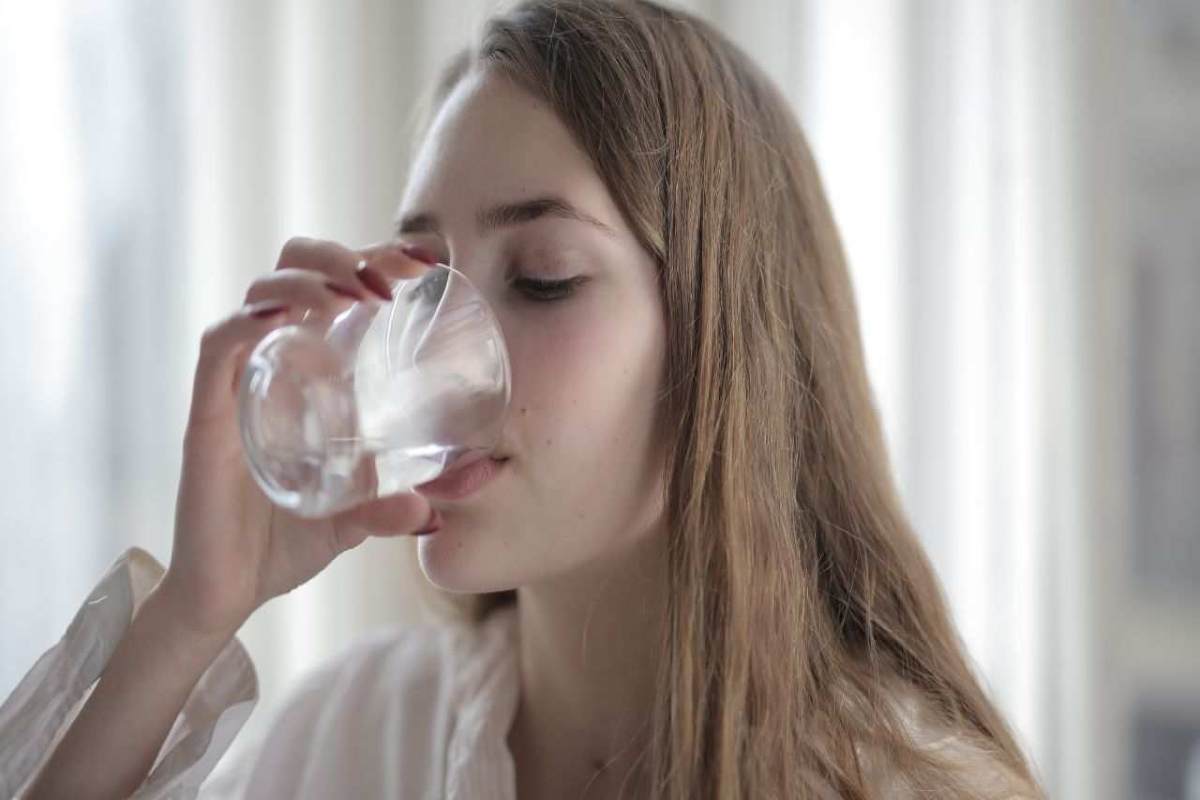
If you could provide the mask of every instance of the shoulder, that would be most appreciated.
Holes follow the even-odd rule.
[[[384,709],[402,707],[412,712],[430,711],[440,703],[450,703],[461,674],[472,669],[474,664],[504,651],[508,643],[507,631],[494,620],[483,624],[426,623],[392,627],[364,636],[319,664],[297,682],[284,704],[286,710],[308,717],[345,715],[351,708],[369,715]]]
[[[473,624],[450,622],[414,624],[390,628],[365,636],[330,658],[314,670],[313,683],[331,680],[343,683],[381,678],[390,686],[418,686],[449,679],[459,673],[475,671],[476,666],[509,655],[515,639],[515,614],[512,608],[498,608],[482,622]]]
[[[375,631],[362,637],[320,662],[297,681],[287,696],[286,706],[307,707],[314,703],[318,706],[329,705],[337,699],[366,696],[378,699],[379,692],[392,693],[399,689],[422,688],[434,683],[443,672],[441,667],[452,658],[455,638],[464,636],[464,632],[432,624],[415,624]]]
[[[403,769],[406,791],[415,796],[436,796],[439,790],[435,765],[445,762],[444,749],[471,676],[482,662],[507,654],[510,639],[506,625],[490,620],[478,626],[451,624],[420,624],[389,628],[362,637],[307,672],[287,692],[274,713],[252,767],[247,796],[281,796],[304,797],[336,796],[352,787],[355,793],[390,793],[393,787],[387,774],[378,774],[384,764]]]
[[[294,775],[295,786],[262,786],[263,794],[322,796],[322,792],[344,792],[346,774],[364,779],[401,755],[410,789],[439,777],[425,772],[445,760],[445,748],[465,698],[473,695],[495,659],[511,656],[511,618],[500,613],[479,625],[419,624],[388,628],[355,640],[297,680],[278,706],[253,770],[258,775]],[[355,787],[369,794],[386,787]],[[431,784],[425,789],[437,795],[437,787]]]
[[[918,752],[933,759],[951,782],[970,789],[971,796],[991,800],[1038,800],[1042,796],[1028,781],[1007,765],[1006,759],[978,737],[959,729],[943,718],[914,687],[897,684],[891,688],[890,700],[912,743]],[[890,797],[918,797],[923,793],[909,785],[885,759],[868,755],[866,760],[871,766],[872,781]]]

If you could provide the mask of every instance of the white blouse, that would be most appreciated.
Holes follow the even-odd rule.
[[[263,741],[241,751],[238,758],[218,763],[259,699],[255,668],[240,641],[234,637],[200,678],[165,741],[148,776],[133,796],[138,800],[254,798],[434,798],[514,800],[515,770],[506,742],[519,694],[513,608],[500,608],[477,628],[447,625],[396,628],[367,636],[307,675],[287,697]],[[61,640],[42,655],[0,707],[0,798],[19,798],[85,702],[141,602],[163,574],[165,568],[142,548],[129,548],[116,561],[85,600]]]
[[[263,740],[239,750],[236,758],[221,760],[259,698],[256,672],[241,642],[234,637],[199,679],[168,735],[147,778],[132,797],[141,800],[230,800],[234,798],[354,798],[515,800],[515,766],[506,742],[519,698],[515,608],[495,609],[480,626],[430,625],[393,628],[363,638],[304,677],[281,705]],[[61,640],[40,657],[0,708],[0,798],[19,798],[85,702],[138,607],[164,572],[164,567],[142,548],[129,548],[116,561],[85,600]],[[920,711],[910,698],[900,699],[919,743],[960,763],[973,784],[996,798],[1026,797],[1000,768]],[[886,768],[868,770],[881,798],[909,797]]]

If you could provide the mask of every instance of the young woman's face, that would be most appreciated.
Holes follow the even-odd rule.
[[[473,494],[458,501],[430,500],[445,520],[441,530],[418,541],[419,560],[429,581],[456,593],[490,591],[562,579],[617,557],[661,527],[662,463],[653,424],[664,364],[665,324],[653,260],[640,246],[591,163],[553,112],[536,98],[495,74],[473,73],[461,81],[442,106],[415,160],[399,214],[399,237],[428,249],[469,277],[490,302],[501,324],[511,360],[511,410],[496,454],[509,457],[497,476]],[[571,281],[563,288],[541,289],[531,282]],[[498,216],[489,210],[543,200]]]

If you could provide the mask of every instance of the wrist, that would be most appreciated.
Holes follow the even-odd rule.
[[[171,584],[161,580],[149,593],[137,611],[134,622],[145,636],[159,642],[171,651],[183,657],[194,656],[199,659],[215,657],[234,636],[241,625],[241,620],[201,623],[191,618],[187,611],[186,599],[181,597]]]

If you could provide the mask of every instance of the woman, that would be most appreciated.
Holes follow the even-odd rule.
[[[930,568],[897,499],[864,365],[855,306],[839,239],[805,139],[782,97],[746,56],[704,22],[651,3],[534,1],[490,21],[481,42],[446,70],[402,202],[397,240],[358,252],[331,242],[289,241],[274,274],[251,285],[244,308],[208,332],[202,346],[187,434],[172,563],[145,599],[88,699],[27,796],[187,796],[233,735],[201,710],[245,697],[235,630],[263,602],[300,584],[366,537],[435,527],[416,542],[422,572],[460,609],[462,624],[392,633],[355,647],[317,672],[292,695],[262,746],[204,787],[204,793],[307,797],[1033,797],[1040,793],[1005,723],[972,675]],[[452,262],[482,287],[502,323],[513,366],[512,412],[488,482],[466,498],[449,501],[423,489],[307,524],[271,509],[246,476],[237,442],[233,387],[248,348],[268,331],[308,311],[331,312],[421,268],[419,259]],[[196,740],[163,738],[184,717]]]

